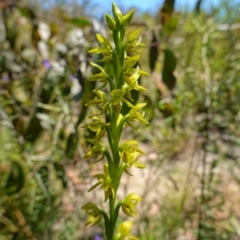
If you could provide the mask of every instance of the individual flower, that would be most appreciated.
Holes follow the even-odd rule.
[[[134,215],[138,215],[138,214],[135,209],[136,204],[140,201],[141,201],[141,197],[140,197],[136,194],[132,193],[130,194],[123,200],[122,205],[122,211],[128,216],[133,217]]]
[[[134,89],[138,91],[146,91],[147,89],[138,84],[138,79],[139,79],[141,75],[148,75],[148,73],[140,69],[139,66],[136,66],[138,61],[140,57],[140,55],[136,55],[131,57],[127,56],[124,63],[123,72],[124,85],[122,86],[122,90],[126,91],[125,92],[125,96],[129,99],[132,100],[131,95],[131,91]]]
[[[138,143],[137,141],[133,140],[129,140],[127,141],[118,148],[120,148],[119,153],[120,156],[122,160],[125,164],[127,168],[134,166],[138,168],[145,168],[145,165],[139,162],[138,161],[139,154],[140,155],[145,153],[137,147]],[[125,169],[125,172],[129,173],[127,169]]]
[[[106,93],[102,92],[104,91],[98,90],[94,90],[96,91],[93,91],[96,95],[95,99],[87,103],[86,106],[97,105],[101,105],[102,109],[102,112],[98,115],[102,115],[100,114],[107,112],[108,108],[107,109],[108,105],[107,103],[109,102],[107,97]]]
[[[140,239],[136,237],[131,234],[130,231],[132,227],[133,223],[130,221],[125,221],[121,223],[118,228],[117,233],[114,237],[114,240],[138,240]]]
[[[149,74],[139,68],[139,66],[135,67],[137,68],[128,68],[124,73],[124,77],[123,75],[124,82],[131,88],[128,90],[136,89],[134,90],[141,91],[147,91],[147,89],[138,84],[138,80],[141,75],[147,75]]]
[[[88,203],[86,204],[81,208],[86,211],[86,212],[89,216],[85,225],[86,226],[92,226],[96,225],[101,222],[102,217],[102,213],[101,211],[95,204],[91,203]]]
[[[96,37],[98,41],[99,45],[98,47],[93,49],[89,50],[89,53],[102,54],[104,57],[99,61],[110,61],[112,58],[112,51],[113,53],[112,47],[108,40],[101,35],[100,34],[96,34]]]
[[[98,182],[87,191],[92,191],[94,189],[98,186],[101,185],[101,189],[103,189],[105,194],[105,202],[111,195],[115,196],[115,193],[113,185],[112,180],[109,174],[108,165],[106,164],[104,164],[104,173],[102,173],[94,175],[94,177],[98,179]]]
[[[121,107],[122,107],[122,103],[125,103],[128,107],[133,108],[134,106],[124,97],[125,93],[125,91],[120,89],[116,89],[112,91],[111,92],[111,99],[108,101],[102,106],[103,110],[106,110],[109,104],[111,103],[113,107],[113,110],[119,113],[120,113]]]
[[[42,65],[43,63],[43,65],[46,69],[50,69],[51,67],[51,63],[47,60],[43,60]]]
[[[103,239],[99,234],[95,234],[94,236],[94,240],[103,240]]]
[[[111,98],[110,103],[111,101],[114,106],[118,105],[122,105],[122,101],[123,102],[128,106],[131,108],[134,107],[131,103],[124,98],[125,92],[125,91],[119,89],[113,90],[111,93]]]
[[[105,154],[105,149],[101,143],[97,141],[93,140],[88,140],[89,142],[93,144],[93,145],[83,158],[88,159],[86,158],[91,158],[99,156],[98,157],[98,158],[94,163],[101,161],[104,158]]]
[[[106,131],[106,127],[110,125],[110,123],[107,123],[107,124],[102,121],[99,117],[95,116],[92,117],[93,120],[95,120],[91,123],[83,126],[82,128],[88,128],[92,131],[96,133],[96,135],[94,139],[96,141],[98,141],[104,136]]]
[[[125,47],[127,53],[131,55],[133,55],[142,51],[145,46],[145,44],[141,42],[142,40],[141,36],[138,38],[137,38],[141,31],[141,29],[138,29],[134,31],[135,32],[130,33],[126,40]]]
[[[145,119],[144,118],[144,113],[142,113],[142,114],[138,112],[138,110],[144,107],[145,105],[146,107],[146,103],[142,103],[135,105],[130,111],[128,114],[128,115],[126,119],[126,123],[131,127],[136,130],[138,130],[133,124],[132,122],[141,122],[147,124],[149,124],[147,120]]]
[[[97,89],[95,90],[99,90],[102,89],[106,86],[108,82],[107,80],[109,77],[106,73],[103,68],[96,64],[92,62],[90,62],[91,65],[99,70],[99,73],[93,74],[92,73],[88,79],[90,81],[96,81],[102,83],[102,85]]]

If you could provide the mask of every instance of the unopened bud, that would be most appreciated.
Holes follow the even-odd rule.
[[[121,25],[122,19],[122,13],[115,3],[113,3],[112,6],[112,10],[115,20],[117,24],[117,25]]]
[[[134,13],[134,9],[132,9],[132,10],[127,13],[127,14],[123,16],[122,21],[122,25],[128,25],[130,22]]]
[[[116,23],[114,19],[108,14],[105,15],[105,16],[108,27],[111,31],[114,31],[116,27]]]

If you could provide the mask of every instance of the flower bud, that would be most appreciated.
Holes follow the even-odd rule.
[[[88,203],[86,204],[81,208],[86,211],[86,212],[89,216],[87,221],[85,225],[86,226],[93,226],[98,224],[98,222],[99,224],[102,218],[102,214],[101,211],[95,204],[91,203]]]
[[[122,207],[123,212],[128,216],[133,217],[133,216],[138,214],[135,209],[136,204],[140,201],[141,201],[141,197],[140,197],[136,194],[132,193],[130,194],[123,200]]]
[[[112,6],[112,10],[115,20],[117,24],[117,25],[121,25],[122,19],[122,13],[115,3],[113,3]]]
[[[134,9],[130,10],[127,14],[123,16],[122,21],[122,25],[128,25],[130,22],[134,13]]]
[[[122,240],[126,239],[131,240],[138,240],[140,239],[136,237],[131,234],[130,231],[132,227],[133,223],[130,221],[125,221],[123,222],[119,225],[117,233],[114,238],[114,240],[116,239],[117,240]]]
[[[132,227],[133,223],[130,221],[127,221],[123,222],[119,225],[118,230],[118,231],[121,235],[121,237],[124,237],[128,235]]]
[[[105,15],[105,16],[108,27],[111,31],[114,31],[116,27],[116,23],[114,19],[108,14]]]

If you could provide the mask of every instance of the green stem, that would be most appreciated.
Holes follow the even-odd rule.
[[[115,76],[116,81],[116,85],[118,89],[122,89],[121,88],[123,84],[122,75],[123,71],[124,59],[125,50],[124,49],[124,43],[125,29],[126,28],[122,27],[121,28],[114,31],[113,32],[113,37],[116,49],[114,53],[113,52],[113,57],[114,65],[113,63]]]
[[[116,210],[115,208],[116,196],[119,184],[119,178],[118,180],[119,172],[119,165],[120,159],[118,151],[119,146],[119,142],[121,135],[121,131],[117,131],[117,125],[118,113],[114,111],[113,111],[111,103],[109,106],[111,129],[107,129],[107,132],[110,145],[112,153],[112,160],[110,165],[109,163],[109,172],[112,180],[115,193],[115,196],[110,196],[109,201],[109,211],[110,215],[108,233],[108,240],[113,240],[114,235],[116,226],[117,219],[118,217],[119,207],[116,207]]]
[[[112,78],[108,76],[107,78],[110,86],[110,90],[112,91],[112,90],[116,89],[116,87],[114,83]]]
[[[110,225],[109,232],[109,239],[107,240],[113,240],[114,235],[115,231],[115,227],[116,227],[114,223],[115,209],[115,197],[111,196],[110,195],[109,202],[110,218],[110,222],[109,227]]]
[[[110,196],[109,201],[109,210],[110,216],[109,221],[109,227],[106,231],[108,240],[113,240],[114,235],[120,206],[122,206],[118,204],[115,209],[116,196],[118,188],[120,182],[119,175],[121,178],[122,171],[119,167],[120,162],[119,151],[119,144],[122,132],[123,122],[120,128],[117,125],[117,121],[119,116],[119,112],[114,110],[112,104],[109,104],[110,121],[111,125],[111,129],[107,129],[108,138],[112,153],[112,161],[109,169],[110,175],[112,179],[115,193],[115,196]],[[122,80],[124,61],[124,41],[123,41],[125,33],[125,28],[121,27],[123,28],[113,31],[113,37],[116,49],[113,54],[113,64],[114,76],[116,80],[115,85],[117,89],[122,89],[123,80]],[[110,85],[111,90],[113,89],[113,85],[114,84]]]
[[[124,163],[122,163],[119,168],[117,179],[118,179],[117,186],[118,189],[118,185],[119,186],[122,174],[126,167],[126,164]]]

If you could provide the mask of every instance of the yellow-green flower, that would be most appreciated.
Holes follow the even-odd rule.
[[[119,154],[122,160],[126,165],[127,168],[134,166],[138,168],[145,168],[145,165],[139,162],[138,161],[138,156],[142,154],[145,154],[142,150],[137,147],[138,143],[137,141],[133,140],[129,140],[127,141],[119,147],[120,149]],[[127,169],[124,170],[128,173]]]
[[[114,237],[114,240],[138,240],[140,239],[136,237],[131,234],[130,231],[132,227],[133,223],[130,221],[125,221],[121,223],[118,228],[117,233]]]
[[[125,44],[125,48],[127,53],[130,53],[130,55],[133,55],[142,51],[145,46],[146,45],[141,42],[142,40],[141,36],[138,38],[137,38],[141,31],[141,29],[138,29],[133,32],[128,35],[130,36],[128,36]]]
[[[111,93],[111,100],[110,100],[114,106],[118,105],[122,105],[122,101],[123,102],[128,106],[131,108],[134,107],[131,103],[124,98],[125,92],[123,90],[117,89],[115,91],[114,89]]]
[[[112,47],[108,40],[101,35],[100,34],[96,34],[96,37],[98,41],[99,45],[99,47],[95,48],[90,50],[89,53],[102,54],[103,54],[104,58],[103,58],[99,61],[110,61],[112,58],[112,51],[113,53]]]
[[[95,204],[91,203],[88,203],[86,204],[81,208],[86,211],[86,212],[89,216],[85,225],[86,226],[93,226],[98,224],[98,222],[99,224],[102,218],[102,214],[101,211]]]
[[[124,94],[125,96],[125,91],[120,89],[116,89],[112,91],[111,92],[111,99],[108,101],[102,106],[103,110],[107,109],[107,108],[111,102],[113,109],[113,110],[119,113],[121,109],[123,103],[125,103],[128,107],[133,108],[134,106],[129,101],[125,99]]]
[[[98,158],[94,163],[101,161],[104,157],[105,156],[104,151],[105,153],[105,149],[101,143],[97,141],[93,140],[88,140],[89,142],[93,144],[93,145],[83,158],[87,159],[88,158],[93,158],[98,156]]]
[[[122,209],[124,213],[128,216],[133,217],[134,215],[138,215],[138,214],[135,209],[136,204],[140,201],[141,201],[141,197],[136,194],[132,193],[130,194],[123,200],[122,205]]]
[[[87,191],[92,191],[94,189],[98,186],[101,185],[101,189],[103,189],[105,194],[105,202],[111,195],[115,196],[115,193],[113,185],[112,180],[109,174],[108,165],[106,164],[104,164],[104,173],[102,173],[94,175],[98,180],[98,182]]]
[[[96,94],[96,95],[95,99],[86,104],[86,106],[97,105],[101,105],[102,109],[102,111],[99,115],[103,114],[103,113],[107,112],[108,109],[107,108],[108,105],[105,103],[108,103],[108,99],[106,93],[104,93],[104,92],[100,90],[97,90],[93,92]]]
[[[134,129],[136,129],[137,131],[137,129],[132,123],[133,121],[140,122],[147,124],[149,124],[144,118],[144,113],[142,113],[142,114],[138,112],[138,110],[144,107],[145,105],[146,107],[146,103],[141,103],[136,105],[130,110],[130,112],[129,113],[126,121],[128,125]]]
[[[147,91],[147,89],[138,84],[138,80],[141,75],[147,75],[149,74],[145,72],[139,68],[139,66],[135,67],[137,68],[128,68],[124,73],[124,81],[127,85],[131,87],[131,90],[134,89],[138,91]]]
[[[102,83],[102,85],[97,89],[95,90],[99,90],[102,89],[107,85],[108,81],[107,81],[109,77],[106,73],[103,68],[96,64],[92,62],[90,62],[91,65],[99,70],[99,73],[95,74],[91,74],[89,78],[87,79],[90,81],[96,81]]]
[[[138,84],[138,80],[141,75],[149,75],[148,73],[140,69],[138,65],[137,67],[136,65],[140,57],[141,56],[137,55],[130,57],[126,57],[126,59],[124,65],[124,73],[123,78],[126,86],[127,83],[127,86],[129,87],[123,86],[123,89],[125,89],[130,93],[131,90],[134,89],[140,91],[146,91],[147,89]]]
[[[96,133],[96,135],[94,139],[95,141],[99,141],[105,134],[106,130],[106,127],[110,125],[110,123],[107,123],[107,124],[102,121],[99,117],[95,116],[93,116],[92,119],[95,120],[95,121],[89,124],[83,126],[82,128],[88,128],[92,131]]]

